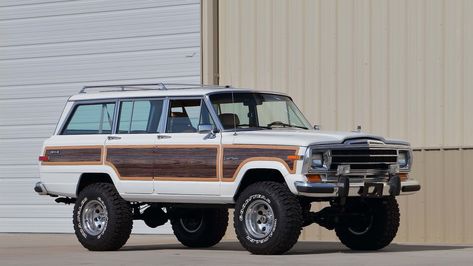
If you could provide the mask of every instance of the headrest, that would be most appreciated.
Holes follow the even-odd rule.
[[[240,122],[238,115],[231,113],[223,113],[219,115],[219,117],[220,121],[225,129],[233,128],[235,123],[235,126],[237,126],[241,123]]]
[[[171,117],[188,117],[186,113],[182,112],[171,112]]]

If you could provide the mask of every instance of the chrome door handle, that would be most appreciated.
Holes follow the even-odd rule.
[[[160,139],[168,139],[172,137],[168,135],[167,135],[157,135],[157,138]]]
[[[121,137],[117,136],[108,136],[107,139],[110,140],[117,140],[121,139]]]

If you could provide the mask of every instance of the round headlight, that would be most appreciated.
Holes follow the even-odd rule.
[[[323,157],[323,153],[313,153],[311,159],[311,166],[314,168],[319,168],[323,167],[324,163]]]
[[[404,168],[408,166],[408,152],[406,151],[399,151],[397,162],[398,163],[400,168]]]

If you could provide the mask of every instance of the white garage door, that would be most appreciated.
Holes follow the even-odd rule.
[[[37,196],[32,190],[34,183],[38,181],[37,159],[42,141],[52,134],[67,97],[78,92],[85,85],[139,82],[147,83],[156,81],[200,83],[200,1],[114,0],[101,1],[91,0],[60,1],[56,0],[1,0],[0,5],[0,150],[1,154],[0,167],[0,232],[72,232],[72,207],[55,204],[53,198]],[[138,223],[134,232],[150,231]],[[169,228],[165,227],[152,232],[169,232]]]

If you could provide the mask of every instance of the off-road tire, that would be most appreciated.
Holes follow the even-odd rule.
[[[73,216],[74,231],[80,243],[87,249],[93,251],[112,251],[120,249],[127,241],[131,233],[133,224],[132,211],[130,204],[121,197],[112,184],[106,183],[95,183],[84,188],[79,194],[74,207]],[[82,219],[82,214],[87,203],[94,200],[102,203],[106,208],[108,215],[107,223],[104,230],[100,234],[95,236],[90,234],[84,229],[84,225]]]
[[[337,236],[344,245],[353,250],[378,250],[383,248],[390,244],[396,235],[399,227],[400,217],[399,207],[395,197],[387,197],[382,199],[367,199],[363,200],[359,198],[353,198],[348,200],[346,206],[347,210],[356,209],[364,209],[369,213],[371,218],[369,224],[371,225],[366,227],[365,231],[359,231],[356,235],[353,231],[350,225],[338,224],[335,229]]]
[[[242,246],[250,252],[254,254],[262,254],[271,255],[282,254],[290,250],[297,241],[299,237],[303,223],[303,218],[301,206],[296,196],[289,190],[285,184],[267,181],[252,184],[246,188],[239,196],[236,202],[234,217],[234,225],[237,237]],[[273,226],[265,233],[269,235],[260,238],[255,237],[252,229],[247,227],[247,220],[248,210],[258,203],[267,204],[271,207],[273,215]]]
[[[220,242],[225,234],[228,224],[228,208],[210,208],[206,209],[200,208],[189,209],[185,208],[175,208],[171,210],[170,219],[173,231],[177,239],[184,245],[191,248],[205,248],[213,246]],[[200,223],[194,228],[185,228],[185,222],[188,218],[193,219],[200,220]]]

